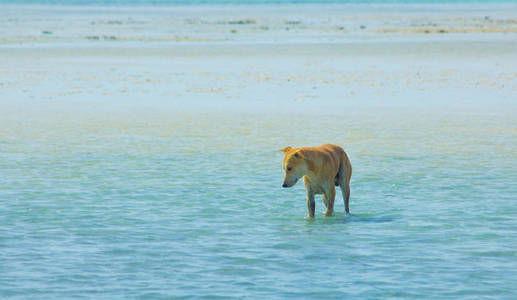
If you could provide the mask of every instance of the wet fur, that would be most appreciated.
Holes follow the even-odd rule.
[[[314,195],[322,194],[324,203],[327,208],[325,216],[331,216],[334,208],[335,192],[335,186],[340,186],[344,201],[346,213],[349,213],[350,183],[352,169],[350,161],[346,153],[341,147],[331,144],[325,144],[318,147],[303,147],[299,148],[287,147],[280,150],[284,152],[284,160],[283,165],[285,172],[283,187],[289,187],[294,186],[299,179],[303,178],[305,187],[307,194],[307,201],[309,217],[314,217],[315,207]]]

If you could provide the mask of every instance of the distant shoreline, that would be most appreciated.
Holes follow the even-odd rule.
[[[267,5],[151,6],[140,7],[128,6],[86,6],[32,5],[19,4],[15,5],[0,5],[0,26],[4,29],[0,39],[0,48],[19,48],[39,46],[49,48],[71,45],[84,47],[129,48],[147,46],[189,45],[206,46],[217,45],[238,46],[228,52],[240,52],[241,47],[246,45],[265,46],[284,45],[288,47],[321,45],[352,46],[358,44],[367,45],[373,43],[403,43],[407,42],[424,43],[444,42],[448,43],[491,42],[502,44],[514,43],[517,39],[517,4],[497,4],[429,6],[406,6],[399,4],[372,6],[362,4],[344,5]],[[370,52],[366,46],[364,52]],[[464,49],[468,54],[470,49]]]
[[[402,3],[391,2],[387,3],[378,2],[358,3],[314,3],[310,2],[302,3],[225,3],[221,2],[211,3],[111,3],[104,4],[98,3],[6,3],[0,2],[0,10],[16,10],[20,9],[38,11],[61,12],[112,12],[116,13],[133,12],[137,10],[142,13],[150,13],[159,12],[163,13],[176,12],[198,12],[202,10],[209,12],[218,12],[247,11],[254,12],[258,10],[263,12],[286,13],[292,12],[293,8],[315,12],[342,10],[351,13],[365,13],[386,14],[399,12],[418,13],[457,11],[464,13],[482,12],[489,9],[489,13],[497,12],[506,13],[517,10],[517,2],[507,1],[499,2],[458,2],[452,3],[440,2],[432,3],[428,2]]]

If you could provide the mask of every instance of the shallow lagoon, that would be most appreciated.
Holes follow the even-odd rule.
[[[516,84],[513,36],[501,40],[477,34],[473,37],[490,41],[457,43],[448,37],[436,43],[379,40],[366,46],[355,43],[259,45],[239,44],[207,45],[135,44],[83,46],[57,45],[2,46],[0,97],[0,295],[4,298],[96,298],[100,299],[155,298],[236,298],[385,299],[389,298],[490,299],[515,299],[514,279],[517,275],[516,229],[517,135],[514,99]],[[317,198],[315,220],[308,219],[302,184],[282,190],[282,153],[276,150],[285,146],[316,145],[330,141],[345,147],[353,164],[351,215],[346,215],[338,192],[335,216],[324,218],[322,198]]]
[[[514,147],[516,140],[505,133],[514,125],[481,116],[476,118],[452,116],[445,121],[436,116],[424,121],[407,116],[391,123],[389,117],[370,126],[363,118],[344,120],[337,115],[304,123],[305,118],[296,117],[297,126],[290,126],[292,119],[268,116],[220,115],[198,119],[199,114],[167,119],[146,119],[144,123],[114,119],[96,129],[70,124],[42,138],[3,140],[2,165],[2,261],[3,295],[21,298],[93,296],[97,298],[231,297],[306,298],[417,298],[424,296],[452,299],[485,296],[501,299],[513,297],[512,280],[516,274],[514,183],[517,178]],[[281,153],[274,148],[285,140],[302,145],[322,137],[338,142],[348,150],[354,167],[350,216],[345,215],[341,197],[337,198],[335,216],[325,219],[321,198],[317,202],[317,217],[313,220],[303,218],[307,214],[302,184],[290,189],[282,189]],[[321,132],[320,128],[328,128],[328,121],[346,130]],[[474,138],[466,126],[477,132]]]

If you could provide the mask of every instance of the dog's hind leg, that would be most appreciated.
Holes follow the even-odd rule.
[[[346,213],[349,214],[350,212],[349,205],[350,191],[349,182],[345,181],[347,180],[343,180],[340,182],[340,186],[344,202],[345,208]]]
[[[350,192],[350,181],[352,173],[352,167],[347,155],[345,153],[342,159],[341,165],[340,167],[340,171],[338,172],[339,178],[339,186],[340,186],[344,202],[345,210],[348,215],[350,212],[349,206]]]

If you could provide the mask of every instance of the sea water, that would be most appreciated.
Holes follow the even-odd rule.
[[[414,51],[384,43],[368,45],[366,56],[350,52],[354,45],[337,45],[337,50],[309,46],[308,56],[295,47],[243,53],[232,44],[225,53],[215,55],[209,48],[193,45],[193,54],[176,55],[177,48],[132,47],[63,49],[59,46],[1,50],[0,109],[0,299],[288,299],[515,299],[517,271],[517,123],[515,115],[515,61],[512,54],[476,56],[488,43],[446,46],[439,43]],[[313,146],[330,142],[344,147],[352,162],[350,216],[344,213],[343,201],[338,189],[334,216],[325,218],[322,198],[316,198],[316,218],[308,218],[303,184],[282,190],[282,154],[278,149],[287,146]]]
[[[25,4],[48,5],[96,5],[107,6],[130,5],[142,6],[195,5],[279,5],[302,4],[357,4],[402,4],[406,5],[419,4],[484,4],[513,3],[513,0],[1,0],[0,4]]]
[[[109,299],[132,298],[260,298],[357,299],[422,298],[460,299],[473,298],[512,299],[516,295],[513,280],[517,274],[515,183],[517,179],[515,119],[501,119],[488,115],[400,115],[372,121],[367,114],[360,117],[330,115],[307,122],[312,116],[217,115],[211,116],[188,115],[163,117],[156,113],[157,118],[131,119],[135,116],[107,116],[93,124],[62,120],[56,128],[27,129],[32,121],[11,128],[17,135],[2,136],[1,169],[0,238],[1,298],[84,298]],[[354,170],[352,178],[351,215],[346,215],[339,191],[333,217],[324,217],[322,199],[317,199],[315,219],[308,218],[302,183],[290,189],[282,189],[282,153],[275,148],[286,145],[312,145],[317,141],[331,141],[343,146],[350,156]]]

